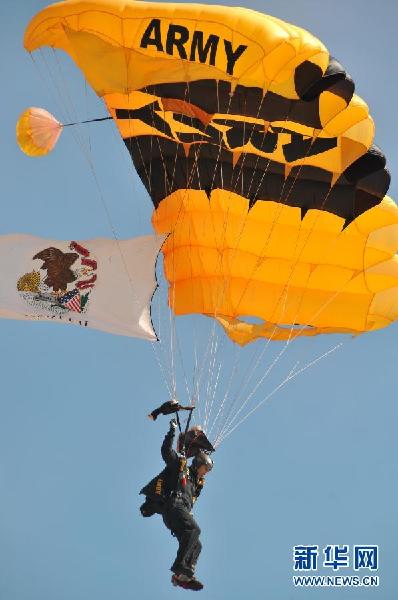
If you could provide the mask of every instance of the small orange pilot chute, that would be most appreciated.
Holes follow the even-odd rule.
[[[48,154],[55,146],[62,132],[63,126],[53,115],[43,108],[34,107],[30,107],[23,112],[19,118],[16,125],[16,135],[19,146],[23,152],[29,156],[42,156]]]

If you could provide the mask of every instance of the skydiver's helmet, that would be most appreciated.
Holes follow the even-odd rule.
[[[212,470],[214,463],[210,455],[203,451],[199,451],[193,459],[192,463],[191,465],[193,469],[197,471],[201,466],[206,466],[208,472]]]

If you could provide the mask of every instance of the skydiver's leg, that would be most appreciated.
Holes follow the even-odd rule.
[[[194,573],[199,556],[202,548],[202,545],[199,539],[198,539],[190,554],[187,558],[187,563],[190,567]]]
[[[172,571],[176,573],[182,573],[190,577],[194,577],[194,571],[199,553],[195,551],[196,560],[193,558],[194,554],[193,550],[199,549],[199,541],[200,529],[191,528],[183,531],[177,538],[179,542],[179,547],[176,558],[171,568]]]
[[[174,573],[181,573],[189,577],[193,577],[195,565],[201,549],[201,545],[199,540],[200,528],[192,516],[184,506],[180,504],[176,504],[168,508],[164,515],[163,519],[166,525],[178,539],[179,546],[176,558],[171,568]]]

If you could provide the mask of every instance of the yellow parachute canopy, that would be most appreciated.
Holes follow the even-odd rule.
[[[170,234],[164,246],[165,273],[169,283],[169,303],[175,314],[202,313],[218,319],[230,337],[242,345],[256,338],[291,339],[293,325],[304,335],[340,332],[356,334],[384,327],[398,318],[398,208],[386,195],[390,181],[383,154],[373,143],[374,125],[365,102],[355,94],[353,80],[319,40],[301,28],[248,9],[218,6],[111,0],[91,1],[70,0],[45,8],[30,22],[25,35],[25,46],[30,52],[45,45],[62,49],[72,57],[98,95],[102,97],[119,130],[139,174],[154,203],[153,226],[157,232]],[[263,324],[245,322],[245,317],[257,317]]]

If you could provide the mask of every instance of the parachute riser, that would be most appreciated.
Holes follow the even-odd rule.
[[[184,434],[184,444],[182,449],[182,453],[185,457],[186,451],[186,447],[187,433],[189,429],[190,424],[192,417],[193,411],[195,407],[194,406],[190,408],[190,412],[186,423]]]

